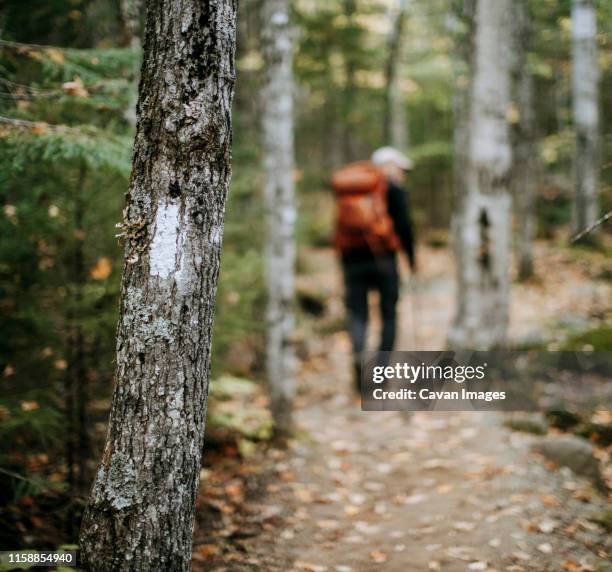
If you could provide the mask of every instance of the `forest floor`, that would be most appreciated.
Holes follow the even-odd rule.
[[[346,334],[330,326],[342,316],[341,283],[333,253],[328,250],[309,251],[306,271],[299,281],[299,288],[314,291],[326,301],[327,326],[306,323],[302,328],[302,362],[296,411],[297,434],[286,450],[270,447],[255,454],[248,462],[218,467],[213,459],[202,486],[199,524],[195,533],[194,570],[349,572],[380,570],[392,572],[446,571],[610,571],[609,503],[585,480],[536,456],[530,448],[539,437],[506,429],[503,414],[476,412],[429,413],[363,412],[352,387],[349,346]],[[591,321],[606,318],[606,306],[612,295],[610,283],[600,278],[601,264],[593,264],[571,252],[539,244],[537,254],[538,279],[524,285],[513,285],[511,336],[515,341],[545,342],[550,348],[559,343],[564,324],[586,328]],[[418,301],[405,294],[400,310],[401,330],[399,348],[443,349],[453,311],[453,266],[448,251],[428,249],[419,254],[422,265]],[[416,335],[411,324],[421,325]],[[604,463],[608,453],[600,451]]]

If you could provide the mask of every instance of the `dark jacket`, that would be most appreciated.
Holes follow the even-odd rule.
[[[408,258],[411,267],[414,267],[415,262],[414,243],[414,236],[409,211],[409,203],[407,193],[399,186],[389,181],[387,196],[388,212],[392,219],[395,231]],[[342,260],[346,263],[370,260],[374,258],[374,256],[368,247],[364,247],[342,252]]]

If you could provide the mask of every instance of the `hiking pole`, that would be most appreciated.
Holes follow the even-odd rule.
[[[604,223],[612,217],[612,211],[609,211],[606,213],[592,224],[587,227],[573,236],[572,236],[570,240],[570,245],[578,241]]]

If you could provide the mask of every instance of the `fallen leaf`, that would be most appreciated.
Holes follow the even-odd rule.
[[[552,533],[558,525],[559,524],[555,521],[548,519],[546,519],[539,523],[538,526],[539,531],[543,533],[548,534]]]
[[[104,256],[99,258],[95,265],[91,268],[89,273],[91,277],[95,280],[104,280],[109,277],[112,271],[112,264],[111,260],[107,257]]]
[[[384,474],[389,474],[393,469],[392,465],[388,463],[378,463],[375,468],[379,473]]]
[[[319,565],[312,563],[301,561],[295,561],[293,565],[296,569],[305,570],[309,572],[325,572],[328,570],[328,566]]]
[[[355,524],[355,529],[360,532],[369,535],[377,533],[379,530],[379,526],[375,525],[371,525],[366,522],[362,521],[357,521]]]
[[[37,516],[31,516],[30,519],[31,523],[37,528],[40,528],[44,526],[44,522],[43,519]]]
[[[436,492],[439,494],[446,494],[454,489],[454,485],[450,484],[442,484],[444,485],[440,485],[436,488]]]
[[[413,505],[418,504],[426,500],[427,500],[428,496],[425,494],[415,494],[405,498],[403,502],[408,505]]]
[[[376,563],[385,563],[387,560],[387,554],[379,550],[375,550],[370,552],[370,558]]]
[[[551,544],[549,543],[542,543],[537,547],[539,551],[545,554],[551,554],[553,549]]]
[[[551,507],[555,507],[559,505],[559,504],[556,498],[552,495],[546,494],[544,494],[540,496],[542,503],[546,506]]]
[[[64,64],[65,60],[63,51],[57,48],[45,48],[45,53],[49,58],[52,62],[59,64]]]
[[[28,412],[39,409],[40,406],[39,406],[38,402],[34,401],[23,401],[19,404],[23,412]]]
[[[74,76],[73,81],[66,82],[62,84],[62,88],[67,95],[78,97],[89,97],[89,93],[79,76]]]
[[[458,559],[466,561],[473,560],[472,549],[468,547],[458,546],[451,546],[446,549],[446,553],[449,557]]]
[[[210,544],[206,544],[196,547],[195,551],[198,555],[204,558],[208,558],[215,555],[219,553],[219,549],[216,545]]]
[[[303,503],[312,503],[313,501],[313,496],[311,492],[309,490],[300,488],[294,490],[294,495],[298,501],[302,502]]]
[[[320,520],[316,522],[316,524],[319,528],[326,529],[333,529],[338,527],[339,523],[337,520],[330,519],[326,519],[324,520]]]

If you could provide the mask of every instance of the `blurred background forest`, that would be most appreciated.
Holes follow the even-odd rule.
[[[64,541],[74,540],[74,516],[82,509],[78,499],[85,494],[97,459],[111,395],[118,300],[123,251],[116,236],[129,179],[140,46],[140,24],[122,0],[6,0],[0,10],[0,303],[0,507],[0,545],[16,547],[47,525],[32,518],[24,524],[18,511],[37,503],[65,529]],[[396,70],[399,98],[391,122],[388,118],[388,63],[393,51],[393,29],[397,24],[396,3],[391,0],[295,0],[294,9],[295,34],[295,133],[299,206],[298,241],[300,246],[329,246],[334,205],[327,184],[331,171],[345,162],[368,157],[372,150],[396,138],[416,163],[409,184],[417,237],[431,248],[447,248],[453,203],[453,112],[455,85],[468,81],[456,59],[451,0],[412,0],[404,17]],[[233,149],[233,175],[227,211],[214,339],[213,379],[236,376],[257,380],[264,377],[265,294],[262,253],[264,240],[258,94],[263,62],[259,47],[260,28],[257,0],[240,1]],[[533,37],[526,62],[534,80],[537,145],[537,239],[568,245],[574,184],[573,161],[575,140],[571,104],[571,33],[570,0],[533,0],[528,3]],[[612,209],[612,3],[600,1],[598,9],[602,148],[601,213]],[[612,349],[612,325],[603,323],[585,339],[599,349]],[[321,302],[308,293],[297,293],[301,313],[318,312]],[[600,270],[611,278],[612,265]],[[594,247],[606,252],[606,240]],[[306,262],[298,257],[298,271]]]

